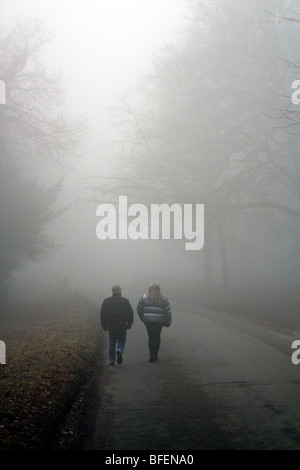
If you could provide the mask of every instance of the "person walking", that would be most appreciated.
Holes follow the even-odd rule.
[[[171,325],[172,319],[172,314],[170,304],[167,298],[161,292],[160,284],[154,280],[150,285],[147,293],[143,294],[138,303],[137,308],[137,312],[139,317],[145,325],[148,333],[148,343],[150,355],[149,362],[153,363],[158,360],[158,353],[161,341],[161,332],[163,326],[168,327]]]
[[[122,296],[122,288],[118,285],[114,285],[112,288],[112,296],[105,299],[102,304],[100,313],[101,325],[104,331],[108,331],[109,339],[109,365],[114,366],[117,358],[117,364],[123,364],[123,356],[126,340],[127,330],[130,329],[133,323],[133,310],[128,299]]]

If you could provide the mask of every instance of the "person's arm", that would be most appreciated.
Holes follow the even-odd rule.
[[[104,331],[107,331],[107,306],[105,300],[102,304],[101,310],[100,313],[100,317],[101,325]]]
[[[133,310],[129,301],[128,302],[127,307],[128,311],[127,320],[127,329],[130,329],[134,321],[133,314]]]
[[[172,319],[172,314],[170,304],[167,298],[165,298],[164,301],[163,309],[165,314],[165,326],[169,327],[171,325]]]
[[[142,296],[139,301],[137,305],[137,311],[139,318],[143,321],[144,304],[144,301],[143,296]]]

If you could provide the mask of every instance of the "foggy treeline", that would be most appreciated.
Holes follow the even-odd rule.
[[[113,194],[129,194],[132,201],[161,202],[182,202],[205,203],[205,244],[202,252],[185,255],[196,262],[186,278],[180,262],[169,263],[178,274],[177,285],[185,283],[194,287],[220,285],[225,288],[231,286],[297,288],[300,271],[298,252],[299,234],[299,110],[291,103],[292,85],[299,71],[299,54],[297,46],[298,28],[294,21],[300,20],[295,2],[287,1],[205,2],[195,1],[191,3],[190,20],[179,44],[167,45],[153,63],[152,72],[143,80],[137,94],[122,99],[116,114],[122,137],[114,146],[114,151],[118,156],[114,176],[106,184],[100,180],[96,186],[103,195],[111,189]]]
[[[44,29],[41,22],[34,18],[17,22],[14,30],[6,34],[1,40],[1,79],[5,84],[6,103],[1,106],[1,190],[1,286],[2,290],[11,282],[16,272],[28,261],[38,261],[54,246],[54,242],[47,234],[44,226],[60,215],[61,209],[55,206],[58,194],[62,187],[62,178],[51,180],[51,174],[57,166],[63,165],[70,154],[74,157],[80,133],[81,124],[66,120],[60,113],[60,105],[63,99],[64,85],[58,76],[51,76],[45,71],[42,60],[42,48],[50,40],[50,36]]]
[[[43,46],[50,38],[37,20],[28,20],[17,24],[16,29],[1,39],[1,79],[6,85],[6,104],[1,106],[1,286],[8,286],[17,272],[29,273],[27,264],[38,263],[47,280],[67,279],[73,287],[96,295],[100,291],[109,291],[111,284],[117,282],[143,290],[152,279],[159,279],[166,290],[210,288],[255,287],[297,291],[300,273],[299,230],[300,209],[299,108],[291,101],[293,81],[300,79],[299,35],[300,13],[298,2],[293,0],[194,1],[189,2],[188,18],[184,29],[173,43],[168,44],[155,56],[147,74],[140,78],[136,91],[116,100],[113,126],[115,139],[98,148],[98,158],[110,163],[109,174],[104,170],[78,184],[72,198],[64,197],[64,173],[72,181],[71,167],[84,157],[81,148],[89,123],[72,116],[61,115],[65,83],[57,76],[49,76],[43,67]],[[127,195],[130,203],[196,203],[205,205],[205,246],[199,251],[185,252],[183,241],[97,240],[95,231],[97,220],[95,213],[98,203],[117,201],[118,195]],[[50,251],[58,243],[57,251]]]

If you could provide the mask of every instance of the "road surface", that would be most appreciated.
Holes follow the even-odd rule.
[[[83,448],[95,450],[155,450],[168,451],[172,450],[231,449],[300,449],[300,365],[294,365],[291,360],[292,351],[291,346],[293,339],[300,339],[300,331],[277,331],[225,314],[177,304],[172,304],[173,320],[171,328],[163,328],[158,362],[149,364],[146,329],[135,314],[134,326],[128,332],[123,364],[112,367],[106,366],[98,387],[91,420]]]

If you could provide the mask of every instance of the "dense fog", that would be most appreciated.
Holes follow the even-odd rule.
[[[212,0],[108,0],[65,1],[0,0],[1,43],[1,80],[4,85],[1,103],[1,299],[40,295],[53,290],[72,289],[98,302],[109,293],[114,282],[121,284],[125,296],[134,296],[145,291],[152,280],[158,280],[166,294],[176,296],[219,291],[259,290],[275,296],[297,294],[300,274],[299,232],[300,208],[300,103],[299,8],[298,1],[282,0]],[[164,238],[162,225],[158,229],[158,237],[151,237],[151,209],[156,204],[176,205],[183,212],[176,222],[173,212],[165,217],[171,231]],[[196,206],[204,204],[204,245],[197,249],[186,249],[184,223],[191,223],[191,230],[197,230]],[[119,196],[127,196],[129,212],[127,219],[120,220]],[[111,204],[111,219],[96,214],[102,204]],[[100,239],[95,230],[102,219],[102,238],[110,232],[113,239]],[[183,216],[188,204],[192,210],[189,220]],[[141,206],[145,213],[149,219],[142,219]]]

